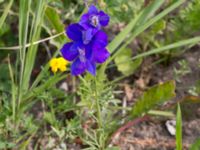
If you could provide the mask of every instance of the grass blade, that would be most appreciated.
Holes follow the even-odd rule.
[[[4,23],[6,18],[13,3],[13,0],[10,0],[10,1],[7,6],[4,10],[4,11],[1,17],[0,18],[0,28],[2,28],[2,26]]]
[[[141,14],[139,15],[135,18],[126,26],[124,30],[117,35],[113,41],[112,39],[112,42],[108,45],[108,49],[110,52],[110,53],[114,52],[114,51],[124,40],[125,38],[126,40],[127,35],[131,32],[134,26],[135,26],[141,15]]]
[[[125,28],[123,31],[121,31],[109,45],[108,48],[111,53],[113,53],[116,48],[126,39],[128,34],[132,31],[135,26],[136,25],[140,26],[139,25],[144,23],[147,19],[153,15],[157,9],[161,7],[160,6],[164,3],[164,0],[156,0],[146,8],[137,16],[133,19],[132,20]]]
[[[184,0],[178,0],[178,1],[174,3],[170,6],[157,15],[146,23],[144,25],[140,26],[134,30],[133,35],[136,37],[137,36],[148,28],[156,22],[158,21],[171,12],[181,5],[186,1]]]
[[[25,94],[23,98],[22,105],[26,106],[24,105],[28,104],[28,100],[29,100],[34,97],[36,97],[36,96],[41,94],[43,92],[49,88],[50,88],[60,81],[66,78],[66,77],[65,73],[64,75],[56,74],[58,75],[55,75],[47,80],[45,83],[35,88],[31,91]]]
[[[154,54],[160,53],[166,51],[180,47],[192,44],[195,44],[200,42],[200,36],[197,37],[185,40],[180,41],[166,46],[159,48],[154,49],[138,55],[132,58],[133,60],[139,58],[147,56]]]
[[[52,35],[52,31],[56,31],[56,33],[60,33],[63,32],[63,31],[65,27],[60,18],[55,8],[48,6],[46,9],[45,14],[45,18],[43,24],[43,26],[50,35]],[[59,48],[62,45],[68,40],[65,39],[67,39],[65,35],[66,34],[63,34],[58,37],[52,40],[50,40],[50,42]]]
[[[23,91],[23,81],[24,69],[25,63],[26,51],[26,47],[25,47],[28,40],[27,41],[28,35],[28,31],[29,19],[30,11],[31,1],[24,0],[20,0],[19,15],[19,42],[20,48],[18,56],[20,56],[19,57],[17,61],[16,68],[18,68],[18,60],[21,60],[20,61],[20,76],[19,83],[18,100],[17,109],[19,109],[20,105],[20,103]],[[16,70],[16,73],[18,73],[18,70]]]
[[[37,2],[37,9],[35,11],[36,15],[34,21],[32,25],[32,31],[30,35],[30,39],[31,43],[38,40],[40,37],[41,30],[42,24],[43,19],[45,10],[46,2],[46,0],[42,0]],[[29,83],[31,76],[32,71],[35,63],[35,60],[37,52],[38,45],[31,45],[28,49],[28,50],[26,58],[25,67],[23,77],[23,91],[27,91],[29,87]]]
[[[16,119],[16,99],[17,101],[16,97],[17,93],[15,84],[13,71],[11,66],[10,59],[8,56],[8,64],[10,76],[12,85],[11,84],[12,90],[11,88],[12,92],[12,109],[13,121],[17,120]]]
[[[133,57],[130,59],[123,62],[119,62],[118,64],[122,64],[127,62],[128,61],[129,61],[141,58],[155,54],[161,53],[162,52],[167,51],[178,48],[179,47],[190,45],[196,44],[200,42],[200,36],[196,37],[189,39],[184,40],[171,44],[158,48],[150,50],[146,52],[139,54],[138,55]]]
[[[41,80],[45,74],[45,72],[47,72],[49,68],[49,64],[47,63],[44,68],[39,74],[33,83],[30,89],[31,90],[33,90],[41,81]],[[54,53],[53,57],[56,57],[60,52],[60,48],[62,47],[59,47],[57,51]],[[84,11],[85,13],[87,9],[85,8],[82,13],[83,15]],[[80,18],[77,18],[78,21]],[[66,39],[67,41],[67,36]]]
[[[132,35],[126,42],[126,43],[121,46],[120,49],[118,49],[116,53],[107,61],[107,63],[111,62],[120,52],[121,51],[126,47],[128,46],[128,44],[134,40],[134,38],[144,31],[156,22],[163,18],[165,16],[169,13],[171,12],[185,2],[185,0],[180,0],[176,2],[167,8],[162,12],[157,15],[146,23],[144,25],[138,26],[134,29],[134,31]]]
[[[191,146],[189,150],[199,150],[200,148],[200,138],[198,138]]]
[[[27,42],[28,32],[29,19],[30,11],[31,1],[24,0],[20,0],[19,17],[19,39],[20,53],[21,67],[22,68],[21,71],[21,77],[22,77],[24,66],[23,67],[25,60],[26,48],[25,46]]]
[[[178,103],[177,113],[176,120],[176,150],[182,150],[182,118],[180,106]]]

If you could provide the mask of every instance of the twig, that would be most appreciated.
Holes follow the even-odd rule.
[[[115,142],[123,131],[131,127],[132,126],[141,122],[149,120],[150,118],[150,117],[146,115],[140,118],[135,119],[132,121],[130,121],[126,123],[117,130],[111,137],[111,142],[109,143],[115,143]]]
[[[47,54],[50,60],[52,57],[50,50],[48,46],[45,42],[41,43],[43,44],[46,50]]]
[[[26,44],[25,46],[26,48],[32,45],[36,45],[41,43],[55,38],[60,36],[61,35],[65,33],[65,31],[62,32],[57,34],[53,36],[46,38],[40,40],[35,42]],[[0,50],[17,50],[21,48],[23,46],[14,46],[10,47],[0,47]]]

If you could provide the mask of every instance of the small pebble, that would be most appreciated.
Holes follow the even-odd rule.
[[[168,120],[168,122],[167,120],[165,124],[167,128],[167,129],[170,134],[170,135],[175,136],[176,132],[176,121],[174,120]]]

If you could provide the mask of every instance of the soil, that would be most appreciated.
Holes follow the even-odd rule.
[[[200,105],[196,104],[186,103],[185,100],[189,100],[193,98],[196,100],[200,101],[199,95],[193,96],[188,92],[190,88],[194,86],[199,79],[200,81],[200,66],[199,68],[200,60],[200,50],[199,46],[189,50],[182,55],[178,57],[171,59],[169,65],[157,64],[149,67],[148,63],[149,65],[155,59],[149,58],[144,62],[141,70],[138,75],[139,78],[135,81],[137,86],[132,89],[128,91],[139,91],[155,84],[170,80],[174,80],[174,68],[180,68],[179,60],[185,60],[188,64],[189,69],[190,67],[190,72],[183,75],[179,77],[179,81],[176,84],[176,98],[170,101],[171,105],[175,105],[178,101],[182,101],[181,104],[183,119],[183,149],[187,150],[190,146],[196,140],[200,138],[200,114],[199,116],[200,109]],[[167,120],[175,120],[175,118],[152,117],[147,121],[143,121],[139,123],[133,125],[121,133],[117,140],[114,141],[113,145],[117,145],[123,150],[174,150],[176,147],[176,143],[175,136],[171,135],[167,129],[165,124]],[[139,96],[137,94],[132,94],[132,102]],[[125,94],[127,91],[125,89]]]
[[[132,127],[128,129],[123,133],[120,136],[118,145],[120,146],[122,150],[173,150],[176,148],[176,144],[175,137],[171,135],[170,135],[165,126],[165,122],[154,119],[152,120],[147,122],[143,122]],[[185,150],[189,149],[190,144],[192,144],[200,135],[200,127],[199,129],[200,118],[190,121],[185,121],[183,124],[183,146]]]

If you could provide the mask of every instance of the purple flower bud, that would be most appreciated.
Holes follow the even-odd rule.
[[[104,27],[108,25],[109,23],[110,18],[109,15],[108,15],[102,11],[98,11],[98,9],[93,5],[92,4],[89,8],[88,12],[82,16],[80,21],[79,23],[82,27],[86,29],[90,28],[94,28],[101,29],[102,26],[104,26]]]

